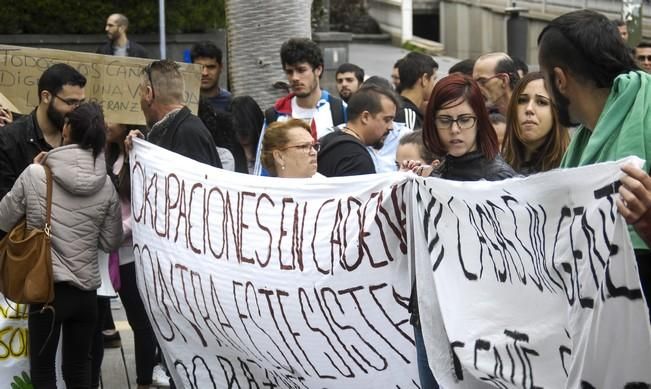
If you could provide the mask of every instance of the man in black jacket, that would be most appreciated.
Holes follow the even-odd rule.
[[[210,133],[201,120],[183,105],[184,81],[179,69],[179,65],[170,60],[159,60],[153,62],[143,69],[140,101],[149,131],[146,139],[154,144],[202,163],[217,167],[222,168],[216,146]],[[144,137],[140,131],[134,130],[129,133],[126,143],[127,149],[131,147],[130,141],[132,137]]]
[[[416,52],[411,52],[398,62],[398,68],[400,79],[400,105],[397,111],[395,122],[402,123],[408,128],[412,130],[422,129],[424,117],[421,109],[423,105],[429,98],[436,82],[436,72],[438,69],[438,64],[431,56]]]
[[[108,17],[105,28],[107,34],[108,42],[98,48],[96,52],[99,54],[145,58],[150,58],[145,48],[137,43],[127,38],[128,20],[126,16],[122,14],[113,14]]]
[[[15,181],[25,168],[33,162],[34,157],[43,151],[48,151],[61,145],[62,139],[62,131],[65,114],[75,109],[85,98],[84,89],[87,79],[75,69],[66,64],[54,64],[43,73],[38,82],[38,89],[39,103],[35,110],[10,124],[0,129],[0,200],[11,190]]]
[[[318,154],[318,173],[328,177],[333,177],[359,175],[376,173],[376,168],[367,146],[379,145],[392,128],[398,102],[397,97],[392,90],[375,85],[364,85],[350,97],[347,109],[348,120],[343,129],[334,131],[320,138],[321,149]]]

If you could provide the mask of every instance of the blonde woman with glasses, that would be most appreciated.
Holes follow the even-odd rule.
[[[286,178],[308,178],[321,175],[317,174],[317,154],[320,147],[319,143],[313,140],[309,125],[298,119],[290,119],[286,121],[272,123],[266,130],[262,142],[262,151],[261,162],[272,176]]]

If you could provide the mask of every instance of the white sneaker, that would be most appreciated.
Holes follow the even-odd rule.
[[[151,386],[158,387],[170,387],[169,378],[161,364],[159,364],[154,367],[152,374],[152,382]]]

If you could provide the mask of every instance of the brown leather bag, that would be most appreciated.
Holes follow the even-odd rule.
[[[44,165],[47,185],[47,200],[45,224],[42,229],[27,229],[25,219],[21,220],[0,242],[0,292],[7,298],[17,303],[28,304],[49,303],[54,300],[53,272],[51,258],[51,247],[50,243],[52,191],[52,177],[50,169]]]

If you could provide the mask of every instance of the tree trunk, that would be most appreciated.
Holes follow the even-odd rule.
[[[282,93],[272,87],[274,82],[285,79],[280,60],[280,48],[283,42],[294,37],[311,37],[310,8],[311,2],[303,0],[226,0],[227,33],[229,59],[228,63],[231,89],[234,95],[248,95],[254,98],[263,110],[271,106]]]

